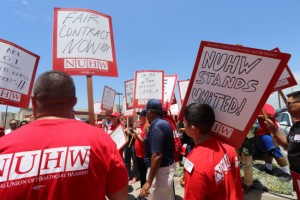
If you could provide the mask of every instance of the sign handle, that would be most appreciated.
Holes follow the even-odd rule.
[[[285,95],[283,94],[282,90],[278,90],[278,92],[286,105],[287,107],[287,99]]]
[[[262,112],[264,120],[268,119],[268,115],[266,113],[264,109],[262,109]],[[278,145],[277,141],[274,137],[272,133],[271,136],[274,143],[275,148],[279,146]]]
[[[90,125],[96,126],[95,125],[94,111],[93,100],[93,93],[92,80],[92,76],[90,75],[88,75],[86,76],[87,80],[87,84],[88,100],[88,105],[89,117],[89,121]]]

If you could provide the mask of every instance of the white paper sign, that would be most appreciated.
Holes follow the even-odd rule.
[[[134,107],[137,108],[144,108],[148,100],[154,98],[159,100],[163,105],[163,96],[164,98],[163,89],[163,84],[164,72],[160,70],[151,70],[147,71],[136,71],[135,76],[135,82],[134,103]]]
[[[101,114],[101,110],[102,112],[101,107],[101,103],[99,102],[95,102],[94,105],[94,114]]]
[[[123,97],[123,101],[122,108],[123,116],[127,116],[125,117],[129,116],[133,116],[134,109],[127,110],[126,105],[126,97]]]
[[[180,94],[180,100],[182,106],[182,104],[186,94],[189,83],[189,80],[184,80],[182,81],[178,81],[179,92]]]
[[[110,135],[110,136],[115,143],[116,143],[117,147],[118,150],[122,148],[127,142],[127,140],[124,132],[121,126],[119,125]]]
[[[290,55],[288,54],[231,45],[202,41],[190,82],[183,105],[183,109],[188,105],[192,103],[197,102],[210,105],[213,109],[215,114],[215,122],[211,130],[215,135],[219,139],[233,146],[239,148],[258,115],[273,89],[277,81],[288,62]]]
[[[113,109],[115,98],[116,91],[106,86],[105,85],[103,92],[101,107],[103,109],[108,111],[112,111]]]
[[[22,108],[28,108],[32,91],[32,87],[34,80],[39,60],[39,56],[17,45],[12,43],[5,40],[0,39],[0,104],[9,105]]]
[[[112,48],[110,35],[111,29],[110,31],[109,19],[96,13],[86,11],[66,10],[61,10],[58,12],[57,31],[57,58],[90,58],[99,59],[107,61],[113,61]]]
[[[0,48],[0,87],[23,94],[28,94],[30,86],[30,81],[31,81],[36,61],[36,57],[33,56],[28,53],[21,50],[10,45],[5,43],[1,43]]]
[[[177,79],[177,75],[165,75],[164,78],[164,108],[168,108],[166,109],[169,110],[169,107],[171,103],[173,96],[175,88],[176,81]]]
[[[134,98],[134,79],[132,79],[125,82],[125,93],[126,99],[125,106],[126,104],[126,109],[131,109],[133,108]]]
[[[178,104],[172,104],[170,107],[170,111],[173,116],[176,115],[180,114],[179,113],[179,111]]]

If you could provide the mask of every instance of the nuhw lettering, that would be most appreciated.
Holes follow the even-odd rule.
[[[212,128],[212,131],[221,135],[227,138],[230,138],[233,132],[233,128],[230,127],[223,124],[219,122],[215,122]]]
[[[0,155],[0,183],[3,182],[26,178],[55,173],[64,172],[69,172],[88,169],[89,163],[90,150],[91,146],[73,146],[71,147],[63,147],[31,151],[12,153],[14,154],[6,154]]]
[[[227,173],[231,168],[231,164],[227,154],[224,154],[223,158],[221,160],[215,167],[215,178],[216,184],[220,183],[224,178],[225,175],[223,174],[227,174]]]

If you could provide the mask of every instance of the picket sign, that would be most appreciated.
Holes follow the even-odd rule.
[[[262,109],[279,78],[284,69],[287,65],[290,55],[285,53],[264,50],[205,41],[202,41],[199,50],[190,81],[180,114],[179,119],[182,120],[183,116],[183,111],[186,106],[194,102],[199,102],[208,104],[214,109],[216,120],[212,130],[213,134],[216,138],[233,146],[239,148],[243,141]]]
[[[115,51],[112,24],[112,20],[110,16],[101,13],[93,10],[77,8],[54,8],[53,48],[53,70],[59,70],[71,75],[86,75],[88,98],[89,121],[91,125],[95,125],[93,105],[93,93],[92,76],[106,76],[117,77],[118,75],[117,65]]]
[[[23,108],[28,109],[34,80],[36,72],[40,57],[37,55],[15,44],[5,40],[0,39],[0,75],[1,79],[0,86],[0,104],[3,104]]]

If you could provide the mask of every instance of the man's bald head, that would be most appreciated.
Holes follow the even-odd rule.
[[[36,104],[36,108],[38,113],[49,113],[57,112],[54,110],[58,110],[64,108],[73,108],[77,101],[76,96],[75,85],[72,77],[67,74],[63,72],[57,71],[47,71],[40,75],[37,79],[34,85],[32,97]],[[64,110],[59,110],[62,112]]]

